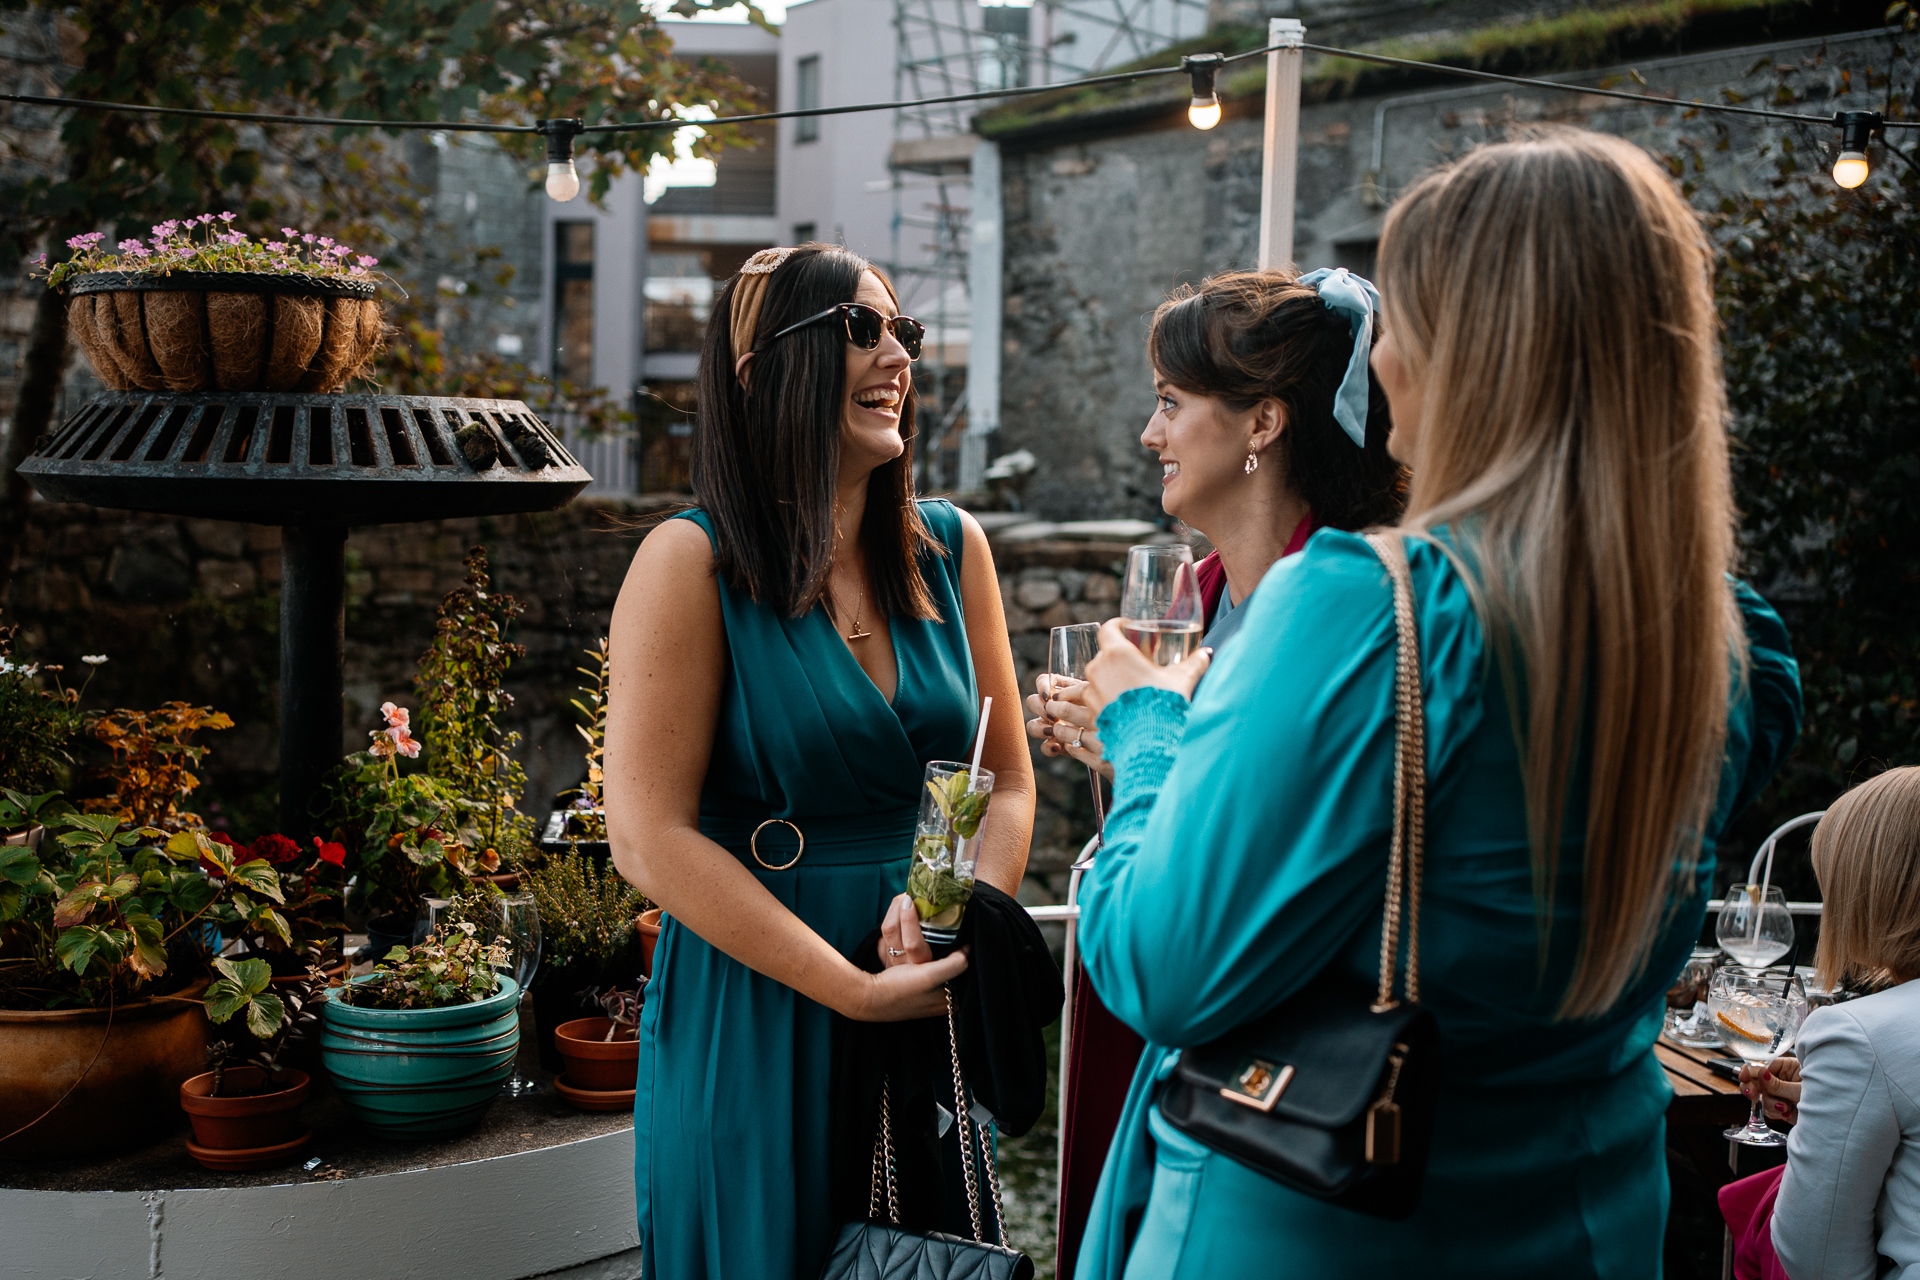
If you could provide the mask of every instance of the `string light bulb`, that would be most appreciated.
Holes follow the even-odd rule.
[[[1190,124],[1201,130],[1210,130],[1218,124],[1223,114],[1215,86],[1216,76],[1224,61],[1223,54],[1209,53],[1182,57],[1181,69],[1191,76],[1192,98],[1188,113]]]
[[[1840,151],[1832,170],[1832,176],[1837,185],[1846,189],[1858,188],[1865,182],[1870,172],[1867,150],[1872,135],[1883,127],[1883,118],[1878,112],[1858,111],[1836,112],[1833,123],[1841,132]]]
[[[545,189],[548,196],[557,202],[569,202],[579,194],[580,181],[573,157],[573,138],[583,129],[579,119],[548,119],[540,121],[538,127],[546,137],[548,162]]]

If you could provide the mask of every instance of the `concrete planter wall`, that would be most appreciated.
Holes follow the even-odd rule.
[[[437,1136],[457,1132],[478,1122],[511,1072],[519,1040],[517,1004],[520,989],[511,979],[501,978],[501,991],[482,1001],[436,1009],[392,1010],[353,1007],[330,997],[322,1005],[321,1057],[338,1095],[355,1118],[383,1133],[403,1137]]]

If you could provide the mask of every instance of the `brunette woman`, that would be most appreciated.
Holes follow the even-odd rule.
[[[1216,549],[1195,566],[1205,603],[1206,645],[1217,650],[1238,627],[1237,610],[1277,559],[1300,550],[1316,527],[1356,530],[1395,521],[1404,501],[1405,470],[1386,450],[1390,423],[1386,401],[1367,365],[1378,302],[1372,284],[1342,269],[1322,269],[1298,277],[1287,271],[1241,271],[1209,278],[1198,290],[1182,288],[1155,310],[1148,339],[1156,408],[1139,438],[1163,466],[1163,509],[1205,536]],[[1078,685],[1040,675],[1028,700],[1029,735],[1042,740],[1043,755],[1067,754],[1109,775],[1087,708],[1076,699]]]
[[[635,1116],[639,1221],[645,1274],[675,1280],[814,1280],[837,1228],[828,1201],[830,1016],[893,1022],[943,1013],[942,985],[966,966],[964,954],[932,962],[904,890],[925,762],[968,759],[983,692],[1010,711],[1017,696],[994,568],[979,525],[947,503],[912,499],[913,363],[923,335],[876,268],[842,248],[810,245],[758,253],[718,295],[702,353],[693,478],[698,507],[656,529],[640,546],[615,610],[606,780],[610,838],[617,867],[666,912],[643,1012]],[[982,764],[997,775],[977,874],[1011,894],[1022,877],[1033,812],[1031,768],[1015,715],[993,717]],[[881,921],[881,973],[869,975],[845,957]]]
[[[1298,277],[1288,270],[1226,273],[1175,293],[1155,311],[1148,338],[1156,407],[1140,438],[1163,466],[1163,506],[1168,514],[1201,531],[1216,548],[1196,566],[1206,610],[1206,645],[1218,650],[1245,616],[1239,609],[1276,560],[1300,550],[1316,527],[1354,530],[1396,521],[1403,502],[1405,471],[1386,449],[1391,424],[1384,395],[1367,368],[1378,301],[1371,284],[1343,270],[1320,270]],[[1083,975],[1076,975],[1060,1212],[1060,1270],[1069,1276],[1101,1167],[1141,1048],[1140,1037],[1113,1019]],[[1068,754],[1112,777],[1078,684],[1041,674],[1028,701],[1028,730],[1048,756]]]
[[[1153,1086],[1178,1049],[1212,1042],[1317,982],[1373,989],[1380,961],[1394,796],[1396,623],[1388,572],[1363,538],[1325,529],[1273,569],[1246,603],[1247,622],[1189,704],[1204,653],[1175,668],[1152,667],[1110,622],[1088,676],[1117,781],[1104,850],[1081,886],[1086,969],[1115,1013],[1149,1041],[1104,1173],[1077,1271],[1081,1280],[1236,1276],[1641,1277],[1659,1275],[1667,1195],[1662,1120],[1671,1092],[1653,1055],[1663,994],[1701,928],[1719,834],[1773,772],[1798,734],[1799,680],[1777,615],[1730,577],[1734,526],[1708,241],[1665,173],[1639,148],[1605,135],[1562,130],[1480,150],[1412,186],[1389,213],[1381,245],[1382,334],[1372,361],[1392,408],[1391,449],[1413,474],[1401,547],[1409,560],[1426,720],[1424,862],[1417,920],[1418,999],[1439,1023],[1438,1107],[1418,1207],[1401,1221],[1369,1217],[1262,1176],[1165,1122]]]

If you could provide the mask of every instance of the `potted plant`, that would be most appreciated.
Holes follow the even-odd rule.
[[[495,712],[511,700],[501,687],[507,667],[525,649],[504,639],[504,630],[522,608],[510,595],[491,590],[485,549],[476,546],[468,553],[466,582],[443,598],[434,639],[418,662],[415,682],[421,698],[422,738],[413,737],[410,711],[390,702],[382,705],[385,727],[372,732],[370,749],[352,755],[330,775],[315,811],[356,866],[377,955],[396,943],[412,941],[412,926],[426,897],[452,898],[532,851],[532,820],[517,808],[527,777],[512,757],[520,736],[501,730]],[[401,760],[422,759],[422,768],[403,770]]]
[[[607,1015],[569,1021],[556,1029],[556,1042],[566,1070],[554,1081],[557,1090],[573,1107],[593,1111],[631,1109],[634,1101],[639,1048],[637,1024],[640,1007],[640,990],[605,992],[600,1002]]]
[[[516,983],[494,971],[510,964],[506,946],[499,942],[481,945],[475,925],[464,921],[412,947],[395,947],[372,973],[329,991],[321,1005],[321,1055],[337,1094],[352,1115],[380,1133],[398,1137],[435,1136],[460,1131],[478,1122],[511,1072],[519,1038]]]
[[[243,847],[225,833],[208,831],[206,837],[227,847],[236,861],[258,859],[273,867],[279,877],[284,901],[270,926],[217,912],[214,917],[230,944],[225,951],[233,960],[260,960],[269,966],[272,985],[303,982],[309,968],[318,963],[327,978],[344,978],[348,966],[338,943],[346,925],[335,916],[346,853],[344,845],[316,837],[307,849],[279,833],[266,834]],[[203,862],[210,875],[218,869]]]
[[[231,1028],[209,1048],[210,1070],[181,1084],[180,1105],[190,1118],[195,1135],[187,1150],[202,1166],[223,1171],[265,1168],[294,1158],[310,1139],[312,1132],[299,1126],[297,1109],[309,1094],[310,1074],[281,1061],[290,1048],[304,1040],[317,1021],[315,1005],[330,983],[313,952],[306,973],[278,980],[266,959],[214,960],[217,976],[205,993],[204,1004],[211,1022]]]
[[[586,775],[580,784],[570,792],[561,792],[561,796],[573,796],[564,808],[552,810],[539,842],[542,849],[550,853],[586,851],[604,860],[609,857],[603,795],[604,738],[610,678],[610,660],[607,637],[602,637],[597,647],[584,651],[594,665],[576,668],[589,680],[579,688],[580,696],[569,701],[585,721],[574,726],[585,742]]]
[[[197,830],[168,833],[155,827],[126,828],[115,814],[60,814],[39,849],[0,848],[0,927],[10,959],[0,966],[0,1156],[82,1155],[139,1143],[171,1115],[179,1086],[205,1058],[208,1029],[200,1000],[213,975],[205,922],[219,915],[274,929],[282,897],[276,872],[260,858],[241,861]],[[218,870],[211,876],[200,865],[205,859]]]
[[[644,897],[616,873],[585,854],[567,852],[524,863],[520,870],[522,891],[532,894],[543,928],[543,962],[531,984],[541,1063],[548,1070],[562,1069],[554,1028],[592,1012],[602,994],[612,990],[637,991],[641,983],[642,939],[636,925],[637,912],[649,905]]]
[[[315,234],[282,227],[282,240],[257,241],[231,227],[237,215],[227,212],[154,225],[150,241],[131,237],[106,250],[102,233],[87,233],[69,241],[75,256],[46,270],[49,286],[69,294],[69,328],[103,383],[119,391],[336,391],[368,364],[380,341],[383,326],[372,269],[377,261]]]

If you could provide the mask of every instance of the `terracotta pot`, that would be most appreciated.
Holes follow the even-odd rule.
[[[636,928],[642,938],[642,974],[651,980],[653,960],[663,922],[662,909],[655,907],[645,911],[636,918]]]
[[[382,333],[381,313],[372,280],[246,272],[176,272],[166,275],[131,272],[97,272],[77,275],[68,282],[70,330],[104,384],[119,391],[338,391],[372,356]]]
[[[180,1086],[179,1102],[192,1124],[196,1146],[217,1151],[238,1153],[272,1149],[277,1160],[293,1154],[303,1142],[291,1146],[304,1133],[298,1121],[298,1107],[309,1095],[310,1080],[306,1072],[293,1069],[284,1070],[285,1087],[272,1092],[252,1094],[265,1080],[265,1072],[259,1067],[243,1066],[228,1069],[224,1074],[223,1096],[209,1096],[214,1080],[211,1071],[192,1077]],[[231,1156],[210,1167],[233,1168]]]
[[[556,1028],[556,1044],[565,1063],[564,1077],[575,1089],[598,1092],[632,1091],[636,1085],[639,1042],[632,1034],[624,1034],[609,1042],[604,1038],[613,1023],[606,1017],[575,1019]]]
[[[53,1109],[29,1128],[0,1144],[0,1158],[76,1157],[136,1148],[174,1121],[181,1083],[204,1070],[209,1027],[199,999],[209,982],[202,978],[174,996],[136,1000],[109,1011],[105,1009],[0,1012],[0,1134],[11,1133]]]

